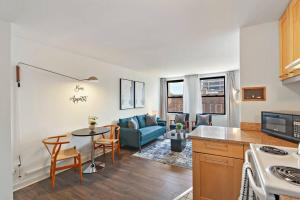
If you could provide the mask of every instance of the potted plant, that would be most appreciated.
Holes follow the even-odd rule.
[[[89,128],[91,131],[95,130],[97,122],[96,120],[99,119],[95,116],[89,116],[89,121],[88,119],[89,123]]]
[[[185,126],[181,123],[177,123],[176,126],[176,132],[180,132],[183,128]]]
[[[182,133],[182,129],[183,131],[184,125],[181,123],[177,123],[176,126],[177,139],[181,139],[182,135],[181,136]]]

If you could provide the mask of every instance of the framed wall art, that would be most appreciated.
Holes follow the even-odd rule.
[[[135,81],[134,86],[135,84],[135,102],[134,100],[135,104],[135,108],[144,108],[145,106],[145,83],[143,82]]]
[[[134,81],[125,79],[120,79],[120,108],[121,110],[132,109],[134,108]]]

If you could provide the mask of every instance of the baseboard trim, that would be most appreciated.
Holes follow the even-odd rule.
[[[36,177],[19,181],[16,181],[13,187],[13,190],[14,192],[29,186],[36,183],[44,180],[50,177],[49,174],[50,173],[45,173],[41,175]],[[46,166],[29,171],[25,172],[25,175],[32,174],[32,173],[40,171],[45,170],[51,166],[47,165]],[[84,156],[82,160],[83,160],[83,163],[89,162],[90,160],[90,156],[86,155],[88,156]],[[97,154],[96,154],[95,158],[97,158],[102,155],[103,155],[103,153],[99,153]],[[59,171],[55,174],[59,174],[65,171],[70,170],[68,169],[60,171]],[[107,150],[106,154],[107,153],[111,152],[111,150]],[[50,182],[49,183],[50,185]]]
[[[172,200],[178,200],[193,190],[193,187],[190,188],[175,198]]]

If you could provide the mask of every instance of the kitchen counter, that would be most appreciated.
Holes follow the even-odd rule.
[[[297,147],[297,144],[281,139],[268,135],[265,133],[258,131],[246,131],[242,130],[239,128],[223,127],[213,126],[199,126],[199,127],[192,131],[192,133],[188,136],[192,139],[205,140],[210,140],[214,141],[234,143],[243,144],[257,143],[258,144],[266,144],[282,146]]]
[[[193,131],[188,137],[192,139],[193,171],[193,199],[212,199],[216,200],[223,199],[238,199],[240,192],[243,165],[245,152],[249,147],[250,143],[291,147],[297,147],[297,144],[268,135],[260,131],[250,131],[242,130],[238,128],[222,127],[214,126],[200,126]],[[215,192],[215,188],[218,188],[218,192]]]
[[[243,164],[245,152],[249,147],[250,143],[270,145],[278,146],[297,147],[297,144],[289,142],[288,141],[271,136],[259,131],[250,131],[242,130],[238,128],[222,127],[214,126],[200,126],[192,131],[189,136],[192,140],[193,180],[193,199],[212,199],[216,200],[221,199],[238,199],[240,191]],[[215,192],[215,188],[218,188],[218,192]]]

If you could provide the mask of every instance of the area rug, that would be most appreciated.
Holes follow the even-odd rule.
[[[192,168],[192,149],[191,140],[187,140],[185,149],[181,152],[177,152],[171,151],[170,143],[170,139],[158,139],[152,143],[142,149],[143,150],[132,155],[138,157],[152,160],[166,164],[173,165],[190,169]]]

